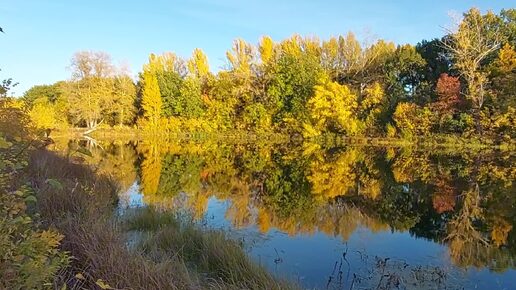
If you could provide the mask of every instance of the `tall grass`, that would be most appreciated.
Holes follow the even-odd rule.
[[[285,281],[278,280],[262,267],[251,260],[246,254],[239,243],[229,238],[225,232],[204,228],[187,218],[181,217],[174,213],[168,212],[160,212],[153,208],[142,208],[135,212],[126,222],[127,229],[141,232],[145,234],[140,243],[140,248],[159,257],[167,257],[171,252],[197,273],[201,273],[204,278],[202,283],[209,288],[232,289],[294,289],[294,286]]]
[[[185,266],[172,259],[156,263],[148,259],[141,253],[129,250],[126,246],[124,234],[112,218],[117,199],[117,188],[113,180],[104,176],[98,176],[90,169],[82,165],[72,163],[67,159],[46,151],[39,151],[32,155],[30,164],[31,176],[38,195],[38,211],[48,226],[57,228],[64,236],[62,248],[73,256],[73,261],[70,267],[61,271],[61,275],[56,280],[56,287],[65,283],[72,289],[94,288],[105,284],[118,289],[187,289],[196,284],[190,277]]]
[[[160,213],[152,209],[141,209],[121,224],[114,213],[117,202],[117,186],[113,180],[105,176],[99,176],[89,168],[80,164],[75,164],[68,159],[47,151],[41,150],[32,155],[29,166],[32,185],[37,195],[37,209],[46,226],[55,228],[64,235],[62,250],[69,252],[73,258],[71,265],[60,272],[54,283],[56,290],[66,283],[67,289],[94,289],[108,286],[117,289],[290,289],[295,287],[285,282],[279,281],[264,269],[250,260],[237,242],[230,240],[223,232],[207,231],[186,220],[182,220],[170,213]],[[130,236],[136,232],[142,232],[139,247],[130,246]]]

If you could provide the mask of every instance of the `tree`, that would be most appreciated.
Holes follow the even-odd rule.
[[[14,87],[19,84],[16,82],[14,82],[12,78],[7,78],[9,79],[4,79],[0,84],[0,98],[4,98],[7,97],[7,93]],[[0,70],[1,72],[1,68]]]
[[[380,121],[381,117],[385,112],[387,107],[386,96],[385,92],[380,83],[376,82],[365,88],[363,97],[359,101],[358,115],[368,133],[373,133],[382,127]]]
[[[46,97],[41,97],[43,98],[39,98],[33,102],[33,105],[29,112],[29,116],[32,122],[36,128],[43,129],[52,129],[57,126],[57,122],[56,113],[54,108],[52,104]]]
[[[440,76],[444,73],[451,74],[452,64],[452,60],[448,52],[442,43],[449,41],[445,38],[441,39],[433,39],[429,41],[425,40],[422,41],[416,45],[416,50],[421,56],[425,62],[425,68],[420,72],[423,80],[422,85],[427,87],[422,87],[422,95],[432,95],[435,91],[435,86]]]
[[[23,94],[23,99],[26,104],[30,107],[32,106],[33,102],[37,99],[44,97],[48,99],[48,101],[52,102],[56,102],[58,98],[62,97],[63,92],[61,87],[62,83],[58,83],[50,85],[36,85],[32,87]]]
[[[189,118],[198,118],[203,114],[204,110],[204,104],[202,98],[201,84],[199,79],[195,77],[187,77],[184,82],[180,90],[180,97],[175,100],[173,104],[174,111],[177,115],[177,116]]]
[[[114,117],[113,124],[117,124],[121,125],[125,124],[129,125],[134,121],[136,113],[136,109],[135,105],[136,99],[136,87],[132,79],[127,75],[123,74],[115,77],[114,80],[114,84],[112,102],[110,108],[110,112]]]
[[[500,42],[500,35],[498,31],[490,29],[488,19],[493,17],[491,12],[483,16],[478,9],[474,8],[465,13],[464,18],[460,23],[456,32],[450,34],[450,41],[443,43],[452,55],[454,62],[454,66],[465,80],[467,84],[467,98],[472,102],[475,114],[477,134],[482,132],[480,122],[480,112],[484,104],[486,93],[486,89],[488,81],[487,74],[482,68],[484,60],[499,48]]]
[[[267,64],[271,61],[273,60],[274,52],[274,43],[271,37],[267,36],[263,36],[260,41],[258,49],[260,54],[260,57],[262,64]]]
[[[513,46],[513,47],[516,46],[516,11],[515,7],[510,9],[502,9],[499,16],[501,18],[502,22],[502,33],[506,38],[507,43]]]
[[[251,75],[251,67],[254,60],[253,47],[242,39],[238,39],[234,41],[233,46],[231,50],[226,52],[226,56],[230,66],[230,68],[233,72],[242,77],[247,77]]]
[[[436,85],[436,92],[438,99],[434,106],[439,112],[444,113],[455,113],[458,109],[462,102],[460,95],[461,91],[461,85],[460,81],[458,77],[450,76],[444,72],[439,78]]]
[[[422,108],[414,103],[409,103],[403,102],[398,104],[394,113],[393,118],[397,126],[401,131],[404,136],[409,138],[419,136],[425,136],[429,134],[433,123],[433,115],[429,108],[425,107]]]
[[[498,57],[491,65],[491,75],[492,87],[494,91],[495,103],[496,109],[505,110],[509,107],[513,107],[516,108],[516,101],[515,97],[516,91],[516,52],[513,46],[506,44],[499,50]]]
[[[358,100],[356,95],[352,93],[348,87],[326,79],[320,79],[319,84],[314,87],[314,96],[308,102],[308,106],[313,126],[321,131],[327,130],[332,131],[342,132],[348,135],[354,135],[359,134],[362,128],[357,116],[358,104]]]
[[[155,126],[158,125],[160,119],[162,107],[162,103],[158,81],[155,75],[148,71],[144,71],[142,78],[142,98],[141,103],[144,117],[148,120],[151,126]]]
[[[265,106],[274,115],[274,121],[281,123],[290,120],[296,120],[299,124],[308,121],[309,115],[307,108],[307,101],[314,95],[314,87],[318,82],[319,78],[324,74],[320,64],[319,57],[317,51],[303,49],[303,40],[298,36],[294,36],[278,44],[278,53],[277,60],[271,70],[272,75],[269,83],[266,89],[267,102]]]
[[[187,69],[184,60],[173,53],[168,52],[161,55],[150,54],[149,58],[149,62],[145,64],[143,70],[155,75],[157,79],[162,101],[162,107],[161,114],[165,117],[177,116],[179,113],[176,111],[178,99],[181,99],[180,91],[187,73]]]
[[[393,57],[396,51],[396,46],[392,43],[379,40],[372,45],[363,48],[356,38],[353,33],[349,33],[344,37],[339,37],[339,44],[337,60],[338,79],[339,83],[348,85],[361,95],[367,86],[374,82],[386,83],[387,74],[386,71],[386,66]]]
[[[190,60],[188,60],[187,64],[189,72],[194,76],[200,79],[204,79],[210,72],[210,70],[208,60],[206,55],[201,49],[198,48],[194,49],[193,54]]]
[[[71,114],[75,116],[78,122],[85,122],[88,128],[93,128],[106,117],[103,113],[111,102],[112,94],[112,79],[113,67],[110,56],[103,52],[97,52],[83,51],[77,53],[73,56],[71,64],[72,72],[72,81],[69,85],[68,90],[68,99]]]
[[[386,80],[392,100],[391,99],[391,104],[395,104],[400,99],[412,99],[413,101],[417,101],[419,87],[422,81],[422,72],[426,64],[425,60],[423,59],[414,46],[407,44],[405,45],[397,46],[395,53],[387,60],[387,66],[385,70],[388,79]]]

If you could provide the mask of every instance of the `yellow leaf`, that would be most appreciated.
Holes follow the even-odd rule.
[[[98,279],[96,282],[97,285],[102,289],[115,289],[113,288],[106,283],[101,279]]]

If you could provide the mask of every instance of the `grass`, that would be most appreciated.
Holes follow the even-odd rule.
[[[195,223],[190,219],[178,216],[174,213],[168,212],[160,212],[153,208],[142,208],[135,213],[126,221],[127,229],[145,233],[138,246],[145,251],[161,258],[166,257],[171,253],[175,253],[177,258],[197,273],[202,273],[202,279],[206,287],[210,288],[231,289],[296,289],[286,281],[280,281],[262,267],[250,260],[239,243],[227,237],[225,233],[221,231],[207,229]]]
[[[54,228],[65,236],[61,243],[61,249],[68,252],[73,258],[70,266],[61,270],[54,282],[54,288],[61,288],[64,283],[68,289],[87,289],[107,287],[118,289],[291,289],[296,287],[287,282],[279,281],[263,268],[250,260],[237,242],[230,239],[222,232],[206,230],[171,213],[162,213],[152,209],[141,209],[131,215],[125,215],[123,220],[116,218],[117,190],[116,182],[106,176],[99,176],[88,167],[44,150],[38,150],[32,154],[29,165],[29,175],[37,196],[37,209],[46,227]],[[137,246],[130,246],[131,237],[134,237],[136,232],[140,233]]]

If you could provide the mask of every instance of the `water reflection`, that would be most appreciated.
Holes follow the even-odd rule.
[[[133,192],[139,188],[143,196],[143,203],[166,209],[188,208],[198,219],[209,219],[211,215],[223,214],[229,228],[249,234],[254,231],[272,240],[267,248],[254,247],[254,256],[269,255],[275,266],[282,260],[280,251],[272,246],[276,239],[282,241],[278,247],[294,247],[299,238],[307,243],[298,247],[306,247],[312,237],[321,237],[317,241],[333,241],[331,247],[344,251],[342,245],[364,235],[389,241],[403,240],[396,250],[388,246],[376,245],[380,250],[367,245],[359,256],[356,250],[354,261],[363,260],[363,254],[380,253],[387,257],[396,256],[405,248],[425,252],[408,256],[438,255],[438,249],[429,245],[447,248],[447,257],[434,257],[443,268],[448,262],[455,267],[467,269],[478,268],[478,272],[471,272],[472,277],[487,285],[500,280],[514,288],[514,257],[516,253],[516,235],[513,230],[516,220],[515,156],[511,153],[487,152],[450,152],[434,150],[411,150],[403,148],[360,147],[344,145],[326,150],[315,144],[288,146],[280,144],[226,144],[219,142],[208,142],[147,140],[129,143],[112,142],[92,147],[93,156],[90,161],[100,172],[112,174],[120,181],[126,192]],[[310,276],[304,284],[324,288],[323,279],[314,282]],[[301,249],[325,256],[321,248]],[[310,267],[296,264],[305,277]],[[214,210],[209,209],[210,202],[224,202]],[[333,260],[328,258],[324,267],[334,268]],[[424,238],[424,247],[419,244],[418,238]],[[297,264],[315,262],[299,260]],[[508,275],[495,275],[508,270]],[[382,265],[376,260],[373,265]]]

